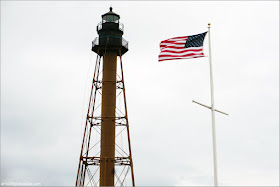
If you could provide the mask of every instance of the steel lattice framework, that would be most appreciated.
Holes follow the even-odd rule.
[[[102,95],[102,90],[103,86],[106,82],[102,80],[102,68],[103,64],[102,61],[106,54],[103,54],[103,56],[97,55],[91,90],[84,132],[76,181],[76,186],[101,186],[100,171],[100,162],[108,162],[109,158],[101,158],[101,122],[105,120],[111,120],[115,121],[115,158],[110,158],[114,163],[114,186],[135,186],[134,177],[131,149],[127,109],[125,89],[121,52],[120,50],[117,61],[117,77],[116,82],[107,81],[107,83],[116,85],[116,108],[114,117],[109,116],[105,117],[101,117]]]

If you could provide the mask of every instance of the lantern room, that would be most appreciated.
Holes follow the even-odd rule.
[[[102,15],[102,20],[97,26],[97,30],[99,37],[98,37],[93,41],[92,50],[93,51],[97,53],[101,56],[103,56],[106,52],[107,51],[113,51],[118,53],[118,55],[122,55],[128,51],[128,43],[127,41],[123,39],[122,34],[123,36],[123,28],[124,28],[123,24],[119,22],[120,17],[118,14],[114,13],[112,7],[110,7],[110,11]]]

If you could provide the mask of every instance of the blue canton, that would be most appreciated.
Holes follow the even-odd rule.
[[[200,34],[189,36],[186,41],[185,48],[194,47],[198,47],[203,46],[203,42],[206,34],[208,32],[205,32]]]

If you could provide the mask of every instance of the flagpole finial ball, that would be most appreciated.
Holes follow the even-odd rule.
[[[208,23],[208,26],[212,25],[210,24],[212,23]]]

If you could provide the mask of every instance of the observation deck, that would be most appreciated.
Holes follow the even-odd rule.
[[[92,51],[96,52],[97,53],[101,56],[103,56],[108,51],[113,51],[117,52],[118,56],[120,56],[119,51],[121,52],[121,55],[125,54],[128,50],[128,41],[121,37],[106,35],[108,36],[97,37],[93,40],[92,45]]]

